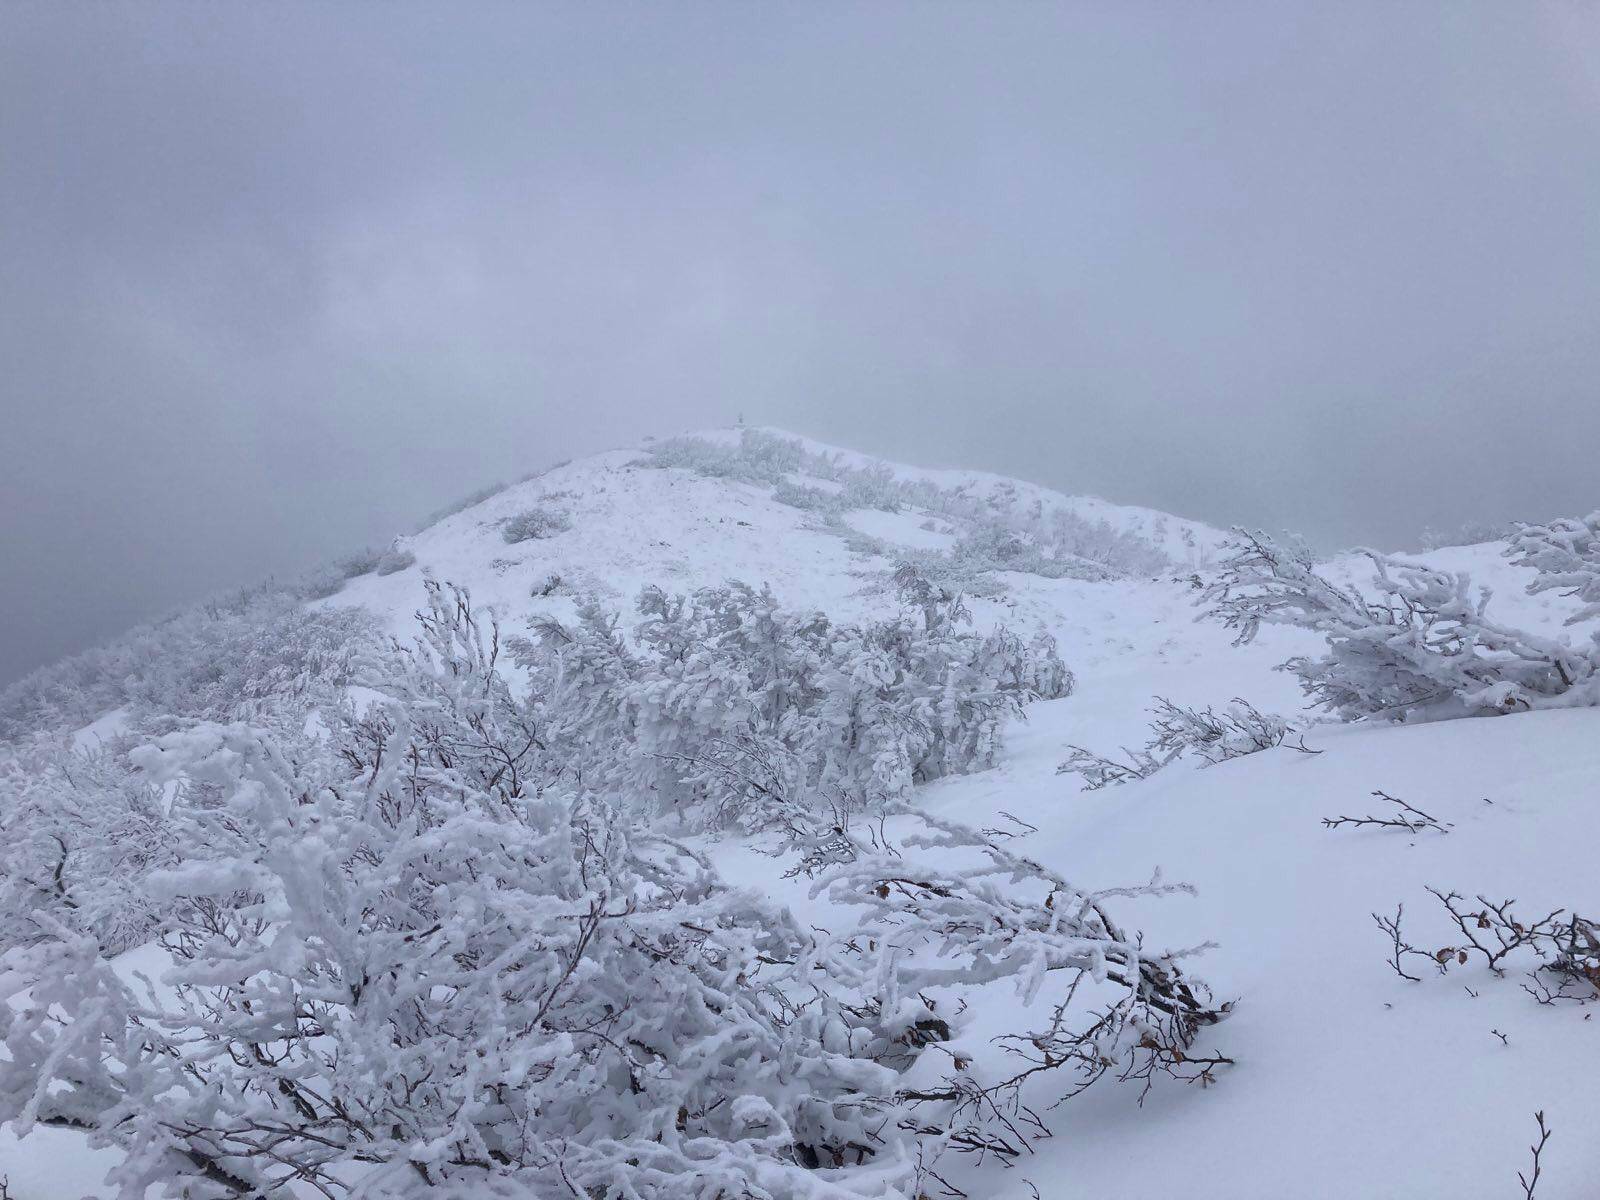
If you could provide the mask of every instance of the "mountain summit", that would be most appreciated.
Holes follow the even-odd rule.
[[[238,1196],[267,1183],[301,1196],[363,1180],[378,1193],[556,1196],[563,1178],[591,1196],[972,1197],[1440,1197],[1509,1195],[1540,1110],[1553,1128],[1538,1200],[1587,1196],[1600,1077],[1579,1068],[1600,976],[1591,849],[1600,838],[1600,737],[1587,587],[1600,518],[1523,528],[1510,542],[1439,549],[1423,563],[1358,552],[1319,562],[1301,547],[979,473],[905,468],[769,430],[735,429],[597,454],[474,498],[415,533],[305,582],[202,607],[38,674],[0,699],[9,743],[0,755],[8,1057],[0,1067],[0,1176],[32,1200],[137,1194],[147,1183],[182,1179]]]

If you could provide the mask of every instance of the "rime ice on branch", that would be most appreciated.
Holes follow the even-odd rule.
[[[1593,704],[1600,700],[1600,644],[1578,647],[1497,624],[1487,618],[1488,589],[1472,595],[1470,578],[1464,573],[1437,569],[1370,552],[1376,596],[1332,583],[1315,570],[1312,555],[1303,545],[1283,546],[1257,532],[1237,530],[1230,553],[1201,596],[1207,614],[1236,632],[1239,644],[1253,639],[1262,624],[1294,625],[1324,634],[1329,652],[1321,657],[1297,656],[1284,663],[1314,703],[1345,720],[1377,718],[1415,721]]]

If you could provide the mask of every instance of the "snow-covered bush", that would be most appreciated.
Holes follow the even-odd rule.
[[[400,549],[392,549],[383,553],[378,559],[374,568],[376,573],[380,576],[388,576],[407,569],[416,564],[416,558],[414,553],[408,550]]]
[[[799,485],[783,477],[774,484],[773,499],[777,502],[807,511],[825,514],[838,514],[850,507],[839,494],[809,485]]]
[[[154,624],[138,627],[110,642],[38,670],[0,691],[0,738],[15,739],[37,732],[78,729],[111,709],[128,705],[131,724],[149,717],[209,720],[269,720],[273,712],[303,714],[310,707],[331,701],[350,678],[352,661],[375,636],[372,619],[357,609],[306,609],[293,591],[262,587],[193,608]]]
[[[384,556],[383,552],[368,548],[339,560],[335,567],[347,578],[355,578],[376,571]]]
[[[163,907],[150,898],[143,884],[151,871],[174,864],[177,852],[160,794],[119,754],[107,749],[83,753],[60,741],[42,737],[0,751],[0,951],[37,940],[61,925],[90,937],[108,954],[118,953],[151,937]]]
[[[373,549],[364,549],[311,572],[301,580],[296,590],[300,597],[307,600],[325,599],[342,591],[348,580],[378,571],[387,557],[384,553]]]
[[[1422,550],[1429,551],[1455,546],[1467,546],[1503,540],[1514,533],[1517,527],[1513,524],[1482,521],[1467,521],[1452,531],[1441,531],[1428,527],[1422,533],[1419,539]]]
[[[1121,576],[1146,576],[1159,574],[1173,566],[1170,557],[1152,542],[1130,531],[1118,529],[1105,520],[1090,520],[1068,510],[1058,509],[1042,520],[1044,537],[1057,558],[1068,555],[1103,566]]]
[[[1214,1003],[1205,984],[1184,974],[1180,961],[1209,947],[1155,955],[1110,919],[1104,903],[1112,897],[1157,896],[1192,890],[1153,879],[1142,887],[1084,894],[1054,871],[1005,847],[989,834],[899,804],[892,815],[910,828],[896,845],[884,842],[882,825],[865,837],[846,820],[780,802],[773,810],[816,893],[862,912],[858,923],[818,945],[812,972],[865,996],[852,1006],[872,1012],[906,1046],[950,1040],[958,1013],[940,1011],[929,990],[1010,980],[1028,1004],[1052,981],[1055,1001],[1047,1027],[1002,1035],[995,1041],[1015,1062],[1014,1070],[980,1071],[957,1053],[946,1076],[901,1086],[905,1128],[928,1140],[933,1160],[942,1149],[1015,1161],[1030,1138],[1048,1133],[1040,1114],[1028,1104],[1025,1087],[1041,1089],[1058,1104],[1108,1076],[1150,1087],[1158,1074],[1204,1085],[1231,1059],[1194,1048],[1200,1032],[1224,1018],[1233,1005]]]
[[[848,509],[921,510],[940,515],[959,531],[959,543],[950,551],[929,551],[917,561],[930,573],[939,572],[938,559],[949,560],[949,574],[966,579],[992,571],[1013,570],[1057,578],[1097,579],[1158,574],[1172,566],[1170,558],[1147,538],[1063,508],[1046,509],[1039,497],[1025,504],[1010,481],[990,482],[982,493],[972,483],[948,488],[925,478],[901,479],[885,464],[849,466],[838,455],[808,451],[802,442],[763,430],[743,429],[737,445],[685,436],[652,445],[639,465],[690,470],[700,474],[770,486],[777,501],[830,517],[830,526],[861,553],[891,553],[881,541],[858,534],[837,518]],[[796,475],[833,483],[837,492],[794,481]]]
[[[959,599],[924,582],[922,591],[907,599],[919,613],[862,625],[835,624],[822,614],[786,612],[770,592],[735,583],[676,596],[648,587],[639,597],[640,622],[631,645],[618,632],[619,619],[591,600],[581,604],[574,623],[543,622],[536,641],[518,640],[510,644],[519,664],[530,670],[548,713],[542,737],[584,780],[605,780],[626,793],[653,797],[656,808],[696,822],[743,823],[780,781],[789,794],[817,794],[845,810],[876,809],[907,794],[912,784],[991,765],[1005,724],[1030,699],[1066,694],[1072,679],[1044,634],[1027,644],[1003,629],[984,638],[966,627],[970,619]],[[735,786],[727,763],[743,764]]]
[[[665,439],[650,445],[641,464],[661,468],[680,468],[710,477],[735,478],[750,482],[775,484],[786,474],[800,469],[805,456],[803,446],[796,440],[784,439],[763,430],[747,428],[741,430],[739,443],[735,445],[689,436]]]
[[[1600,510],[1584,518],[1560,518],[1542,525],[1522,524],[1517,527],[1506,553],[1518,565],[1534,568],[1538,575],[1526,588],[1532,595],[1552,589],[1579,601],[1582,606],[1565,621],[1569,625],[1600,617]]]
[[[571,528],[571,518],[560,509],[544,505],[537,505],[521,511],[507,520],[502,529],[502,537],[507,544],[515,544],[529,540],[547,538]]]
[[[1296,675],[1314,703],[1344,719],[1427,720],[1596,703],[1600,698],[1600,643],[1582,648],[1496,624],[1487,618],[1488,588],[1473,595],[1469,576],[1368,552],[1374,567],[1375,598],[1331,582],[1317,572],[1310,552],[1302,546],[1282,546],[1261,534],[1236,529],[1231,552],[1201,595],[1208,614],[1236,631],[1238,644],[1253,639],[1262,623],[1300,626],[1325,635],[1330,650],[1324,657],[1293,657],[1282,666]]]
[[[756,894],[727,889],[694,851],[635,826],[597,797],[548,788],[530,712],[510,696],[465,596],[432,590],[422,639],[387,671],[388,703],[351,730],[339,758],[300,764],[257,729],[211,725],[172,735],[135,756],[155,779],[182,775],[216,789],[220,803],[173,810],[186,857],[153,883],[175,908],[161,938],[174,963],[159,992],[130,988],[87,939],[68,929],[13,958],[31,985],[25,1002],[0,1014],[7,1052],[0,1069],[0,1113],[24,1137],[36,1121],[73,1122],[126,1154],[111,1176],[120,1194],[263,1195],[295,1185],[327,1194],[641,1198],[766,1196],[779,1200],[896,1195],[910,1168],[895,1148],[893,1072],[871,1059],[887,1051],[870,1020],[783,979],[814,937]]]
[[[299,597],[308,601],[326,599],[341,592],[349,578],[339,566],[330,566],[313,571],[304,577],[296,589]]]
[[[511,485],[497,480],[441,508],[430,513],[421,521],[413,532],[419,533],[448,518],[484,502],[506,490]]]
[[[150,876],[147,895],[165,907],[161,944],[173,960],[159,987],[129,985],[89,935],[41,910],[38,922],[54,935],[13,951],[7,965],[26,989],[0,1011],[0,1119],[25,1138],[37,1122],[73,1124],[124,1155],[110,1178],[118,1194],[261,1195],[296,1187],[327,1195],[733,1200],[910,1200],[944,1148],[1014,1156],[1037,1119],[1022,1093],[1065,1071],[1057,1095],[1071,1095],[1109,1074],[1147,1083],[1159,1072],[1204,1081],[1227,1059],[1193,1048],[1199,1033],[1227,1013],[1179,966],[1184,954],[1154,954],[1105,912],[1110,897],[1182,891],[1158,883],[1092,895],[978,832],[890,801],[869,833],[806,793],[807,780],[728,753],[704,760],[732,792],[754,780],[768,801],[765,821],[815,891],[859,918],[832,933],[812,929],[754,893],[727,888],[699,854],[636,818],[644,807],[607,779],[573,772],[549,695],[514,693],[498,670],[499,629],[481,626],[466,594],[430,585],[419,642],[373,665],[364,680],[386,698],[359,719],[346,709],[332,749],[313,741],[289,753],[272,733],[244,725],[198,725],[132,754],[151,783],[182,780],[168,823],[180,860]],[[809,665],[813,641],[770,634],[796,621],[748,592],[683,600],[647,593],[639,659],[675,663],[704,631]],[[993,1077],[956,1057],[944,1079],[919,1069],[925,1047],[955,1034],[960,1005],[941,1006],[932,991],[1013,979],[1026,998],[1056,987],[1049,1027],[1001,1040],[1020,1064]],[[669,711],[698,731],[704,722],[665,694],[694,676],[646,678],[664,706],[645,722],[645,696],[618,726],[658,746]],[[781,691],[830,691],[826,661],[814,672],[774,669],[756,703],[798,721],[808,711]],[[950,602],[931,590],[894,637],[929,634],[923,655],[952,652]],[[631,685],[621,639],[562,665]],[[605,643],[616,632],[602,621],[586,635]]]

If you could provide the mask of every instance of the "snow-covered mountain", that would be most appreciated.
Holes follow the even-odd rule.
[[[599,454],[544,471],[395,544],[417,560],[407,572],[355,577],[329,604],[356,604],[410,622],[420,574],[466,584],[480,600],[517,615],[561,609],[560,597],[588,591],[626,603],[645,584],[682,588],[730,578],[769,584],[784,603],[849,615],[872,609],[886,592],[881,583],[907,553],[946,554],[961,539],[992,529],[1051,529],[1051,519],[1065,521],[1077,547],[1113,566],[1127,549],[1153,549],[1170,558],[1170,567],[1133,556],[1133,568],[1146,576],[1193,566],[1213,555],[1225,535],[1199,522],[1089,497],[1069,497],[1040,486],[980,472],[929,470],[888,463],[773,431],[745,431],[742,439],[757,450],[740,454],[741,432],[724,430]],[[504,535],[508,522],[529,509],[547,509],[562,518],[550,531],[509,546]],[[1027,577],[1007,572],[1002,586],[991,588],[1007,610],[1032,594]],[[1099,577],[1098,563],[1062,553],[1062,569]],[[554,598],[531,596],[554,575],[561,578]],[[793,462],[761,458],[776,446],[791,454]]]
[[[1290,744],[1209,766],[1186,757],[1135,783],[1086,792],[1081,777],[1056,772],[1071,745],[1108,753],[1143,743],[1153,701],[1222,708],[1238,696],[1262,710],[1301,716],[1301,689],[1277,664],[1324,645],[1307,630],[1268,627],[1249,645],[1196,613],[1197,577],[1211,571],[1226,535],[1200,523],[979,473],[906,468],[768,431],[725,431],[591,456],[526,479],[395,543],[389,573],[358,574],[313,607],[367,610],[393,635],[410,636],[426,578],[463,585],[514,634],[545,618],[570,620],[584,595],[625,611],[646,584],[679,591],[733,579],[769,587],[787,609],[821,609],[837,620],[866,620],[895,610],[894,571],[906,560],[966,594],[977,625],[1048,631],[1078,682],[1073,695],[1030,705],[992,769],[940,779],[916,790],[925,811],[980,828],[1021,821],[1014,848],[1092,892],[1145,883],[1155,871],[1195,893],[1111,901],[1152,952],[1206,945],[1187,965],[1234,1005],[1228,1019],[1204,1031],[1195,1051],[1233,1059],[1208,1087],[1103,1083],[1052,1108],[1047,1088],[1031,1096],[1049,1131],[1014,1162],[951,1154],[939,1169],[948,1183],[971,1197],[1118,1200],[1162,1198],[1517,1196],[1538,1109],[1555,1131],[1544,1156],[1537,1200],[1575,1200],[1595,1194],[1600,1074],[1588,1066],[1600,1029],[1585,1003],[1538,1003],[1520,955],[1497,977],[1466,944],[1428,888],[1464,895],[1463,912],[1513,898],[1519,917],[1600,909],[1593,855],[1600,842],[1600,709],[1584,708],[1422,724],[1316,724],[1303,733],[1304,753]],[[84,1153],[78,1133],[53,1129],[0,1140],[0,1168],[16,1200],[112,1195],[99,1180],[112,1152]],[[1558,638],[1574,603],[1553,592],[1526,595],[1527,575],[1493,544],[1436,550],[1427,560],[1493,587],[1497,619],[1540,636]],[[984,1071],[1000,1060],[992,1038],[1049,1024],[1050,990],[1028,1002],[1005,980],[962,993],[972,1021],[949,1050]],[[772,861],[738,836],[705,842],[722,876],[787,901],[801,919],[824,924],[831,914],[800,880],[774,880]],[[1373,919],[1404,907],[1404,936],[1443,965],[1396,973],[1391,939]],[[1324,818],[1387,814],[1398,797],[1439,826],[1324,826]],[[1371,569],[1356,555],[1326,564],[1330,579],[1363,581]],[[132,967],[152,964],[147,947],[124,956]]]

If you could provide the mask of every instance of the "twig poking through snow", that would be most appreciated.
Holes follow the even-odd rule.
[[[979,832],[992,839],[1021,837],[1038,832],[1038,827],[1005,810],[999,810],[998,815],[1008,823],[1009,827],[982,828]]]
[[[1403,904],[1397,904],[1396,914],[1391,918],[1383,917],[1376,913],[1371,914],[1376,924],[1390,936],[1392,944],[1391,966],[1401,978],[1413,982],[1421,982],[1421,978],[1408,973],[1403,969],[1402,962],[1405,955],[1416,955],[1426,958],[1432,957],[1404,942],[1401,935],[1401,923],[1403,916]]]
[[[1523,1172],[1518,1172],[1518,1179],[1523,1191],[1524,1200],[1533,1200],[1537,1183],[1542,1173],[1541,1158],[1542,1152],[1552,1132],[1546,1123],[1544,1111],[1538,1111],[1535,1116],[1540,1135],[1539,1140],[1530,1147],[1532,1158],[1531,1174],[1524,1176]]]
[[[1380,790],[1372,792],[1373,796],[1398,806],[1399,812],[1388,817],[1369,815],[1359,817],[1343,816],[1321,819],[1324,827],[1332,829],[1344,826],[1373,826],[1403,829],[1416,833],[1430,829],[1442,833],[1448,833],[1453,823],[1442,823],[1432,816],[1402,800]]]

